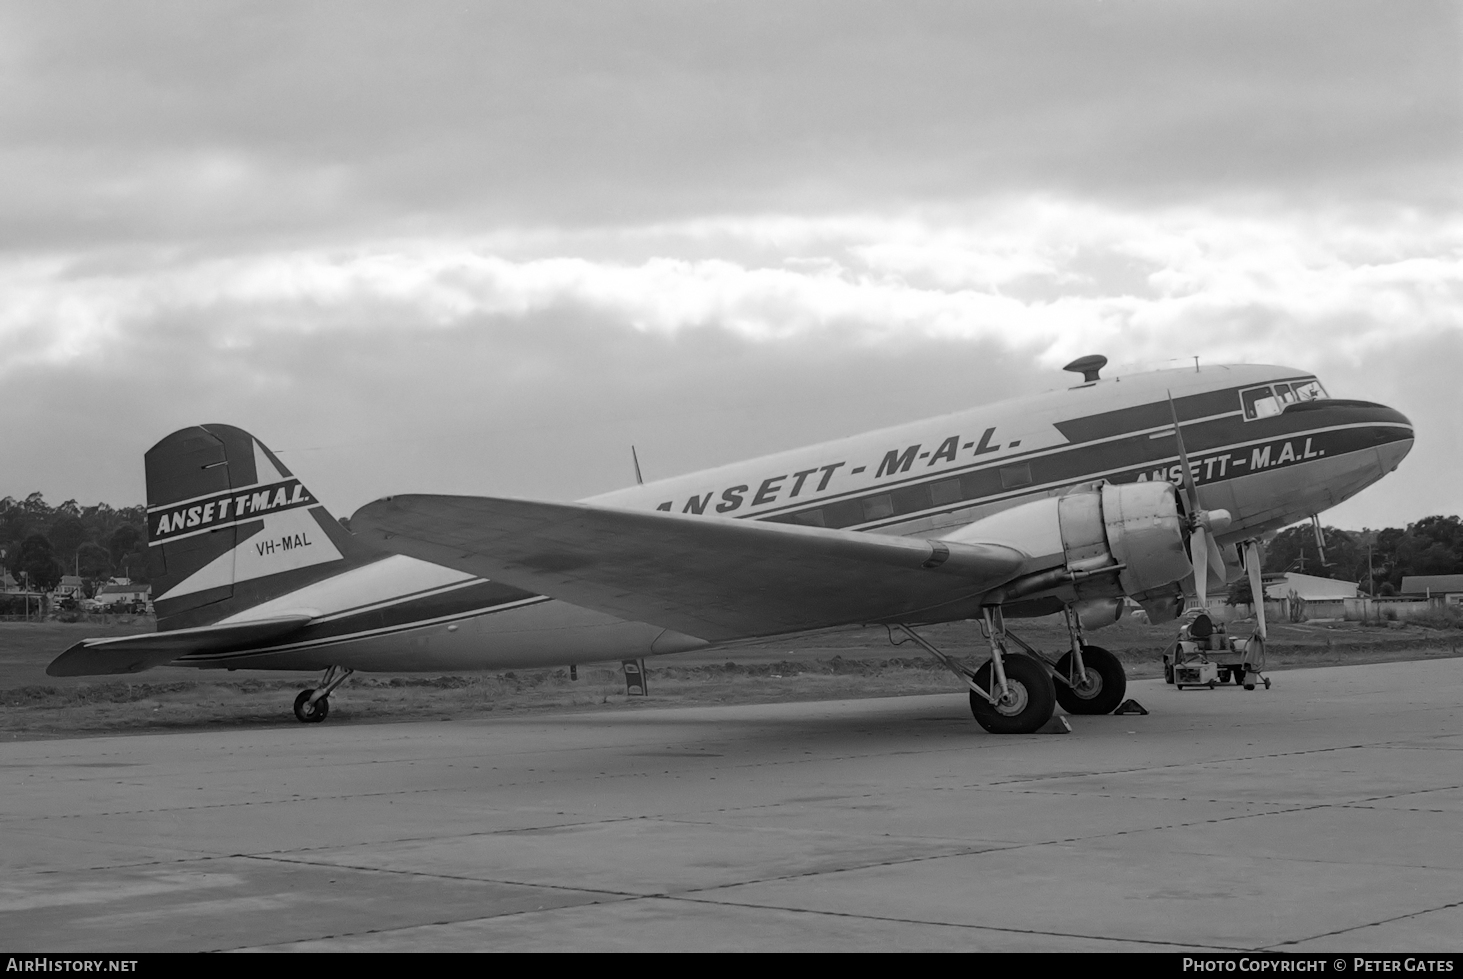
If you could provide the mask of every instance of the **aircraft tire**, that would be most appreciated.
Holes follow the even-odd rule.
[[[1124,699],[1126,692],[1126,675],[1122,665],[1112,653],[1101,647],[1085,645],[1082,648],[1083,664],[1093,686],[1080,691],[1059,683],[1054,685],[1055,698],[1062,708],[1071,714],[1101,715],[1111,713]],[[1057,671],[1064,676],[1070,676],[1072,654],[1069,652],[1058,661]]]
[[[1017,734],[1034,733],[1050,720],[1055,708],[1054,684],[1046,668],[1028,656],[1017,654],[1009,654],[1002,660],[1013,700],[1011,704],[997,707],[972,690],[970,694],[971,710],[978,724],[988,732],[996,734]],[[989,661],[976,672],[975,683],[986,689],[991,689],[993,666]]]
[[[308,702],[309,698],[314,692],[313,688],[301,691],[294,703],[294,712],[297,719],[303,723],[318,723],[324,721],[328,715],[329,708],[328,697],[322,697],[311,706]]]

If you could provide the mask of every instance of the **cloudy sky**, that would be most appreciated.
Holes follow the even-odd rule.
[[[221,420],[253,431],[341,515],[390,491],[461,492],[572,499],[630,483],[632,442],[650,479],[1066,383],[1059,366],[1092,351],[1129,370],[1201,361],[1279,363],[1317,371],[1334,394],[1383,401],[1409,414],[1419,442],[1400,472],[1325,517],[1339,526],[1390,525],[1463,509],[1463,183],[1463,4],[1434,2],[919,2],[551,2],[6,2],[0,10],[0,496],[42,491],[49,501],[142,503],[142,452],[176,427]]]

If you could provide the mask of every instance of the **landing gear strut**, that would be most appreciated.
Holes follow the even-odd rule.
[[[1101,647],[1085,644],[1080,619],[1068,608],[1063,608],[1072,649],[1055,664],[1058,681],[1055,686],[1055,696],[1062,708],[1072,714],[1097,715],[1108,714],[1122,702],[1126,692],[1126,674],[1121,664],[1113,654]]]
[[[940,661],[969,687],[971,710],[979,725],[993,733],[1034,733],[1051,719],[1057,702],[1070,714],[1109,714],[1123,702],[1127,687],[1125,670],[1117,658],[1106,649],[1084,643],[1079,617],[1069,608],[1064,610],[1072,649],[1056,662],[1006,628],[1000,605],[982,607],[982,631],[991,646],[991,659],[975,671],[937,648],[904,624],[896,625],[903,633]],[[1007,644],[1014,644],[1020,651],[1012,653]]]
[[[331,665],[324,673],[318,687],[301,691],[294,702],[294,714],[301,723],[318,723],[324,721],[328,715],[329,709],[328,695],[343,683],[355,670]]]
[[[1053,682],[1044,666],[1027,656],[1007,653],[1004,657],[1005,691],[993,701],[975,689],[969,694],[972,713],[979,725],[990,733],[1034,733],[1051,719],[1055,705]],[[976,686],[990,687],[995,659],[981,666],[974,678]]]
[[[1126,692],[1126,674],[1120,662],[1111,652],[1099,646],[1083,645],[1081,649],[1083,668],[1081,676],[1076,674],[1073,654],[1069,652],[1057,662],[1057,672],[1069,680],[1068,684],[1055,684],[1055,695],[1058,702],[1068,713],[1098,715],[1111,713],[1124,699]]]
[[[1034,733],[1051,719],[1055,706],[1055,696],[1051,677],[1046,666],[1028,656],[1010,653],[1005,646],[1006,632],[999,606],[983,609],[985,632],[991,644],[991,659],[973,672],[964,664],[940,650],[904,624],[897,625],[909,638],[939,660],[968,686],[972,713],[982,728],[991,733]]]

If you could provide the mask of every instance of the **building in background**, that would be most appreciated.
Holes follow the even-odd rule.
[[[128,605],[139,603],[145,603],[149,600],[151,587],[146,584],[139,584],[116,579],[98,588],[93,597],[101,606]]]
[[[1326,578],[1294,572],[1264,575],[1264,589],[1267,602],[1267,615],[1274,615],[1283,620],[1300,621],[1315,619],[1344,619],[1346,615],[1346,600],[1358,598],[1360,591],[1359,583]]]
[[[1445,605],[1456,605],[1463,604],[1463,574],[1442,575],[1403,576],[1400,591],[1401,595],[1408,598],[1436,599],[1440,597]]]

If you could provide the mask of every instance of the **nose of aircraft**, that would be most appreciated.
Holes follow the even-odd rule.
[[[1368,447],[1375,449],[1377,470],[1374,479],[1394,471],[1411,449],[1414,441],[1414,430],[1411,422],[1404,414],[1389,406],[1367,401],[1336,399],[1328,399],[1292,405],[1285,412],[1323,412],[1327,423],[1351,429],[1362,444],[1353,443],[1356,450],[1363,450]]]
[[[1413,446],[1415,437],[1412,424],[1407,417],[1395,409],[1379,404],[1373,404],[1379,431],[1374,436],[1377,440],[1377,450],[1381,472],[1385,474],[1394,471]],[[1389,437],[1384,435],[1387,429],[1392,430]]]

